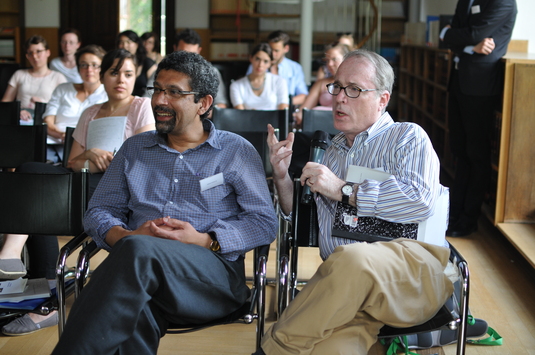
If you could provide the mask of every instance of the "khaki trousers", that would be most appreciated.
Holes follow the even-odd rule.
[[[398,239],[390,242],[359,243],[338,247],[320,267],[308,283],[282,314],[279,321],[268,330],[262,342],[262,348],[267,355],[281,354],[320,355],[343,354],[353,354],[364,355],[377,340],[377,334],[384,324],[397,327],[406,327],[427,321],[438,311],[453,291],[452,282],[443,274],[448,262],[449,249],[406,239]]]

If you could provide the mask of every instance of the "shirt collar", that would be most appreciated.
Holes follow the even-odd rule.
[[[220,136],[220,131],[216,129],[212,121],[208,119],[203,119],[203,127],[204,131],[209,131],[210,133],[207,140],[195,148],[196,149],[206,144],[210,145],[214,148],[220,150],[221,148],[220,139],[219,134]],[[167,144],[166,139],[161,135],[155,132],[155,139],[146,143],[144,147],[151,147],[157,145],[167,150],[171,149]]]

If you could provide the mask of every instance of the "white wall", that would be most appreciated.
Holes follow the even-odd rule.
[[[60,28],[60,0],[25,0],[25,27],[49,27]]]

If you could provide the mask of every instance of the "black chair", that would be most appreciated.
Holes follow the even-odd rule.
[[[37,102],[35,103],[34,114],[34,125],[41,125],[45,122],[43,120],[44,118],[44,113],[46,109],[47,104],[42,102]]]
[[[302,132],[314,132],[317,130],[321,130],[326,132],[332,135],[337,135],[340,131],[334,128],[333,117],[332,111],[318,110],[311,110],[306,108],[302,110]]]
[[[8,83],[14,73],[19,69],[20,69],[20,65],[17,63],[0,63],[0,98],[2,98],[3,97],[8,86]]]
[[[201,330],[213,326],[234,323],[241,321],[247,324],[251,324],[256,319],[256,349],[260,347],[261,340],[264,333],[265,317],[265,305],[267,277],[267,262],[270,245],[264,245],[254,249],[253,275],[253,285],[251,291],[251,295],[245,304],[234,312],[222,318],[202,324],[181,325],[175,324],[170,324],[166,333],[173,334],[181,334]],[[77,296],[81,292],[89,274],[89,261],[99,250],[95,242],[91,242],[81,250],[78,258],[75,276],[75,295]],[[63,330],[65,319],[60,319],[59,327],[60,331],[60,335]]]
[[[63,155],[62,166],[66,168],[68,163],[69,156],[71,151],[73,142],[74,142],[73,133],[75,129],[74,127],[67,127],[65,133],[63,152]]]
[[[20,117],[21,105],[20,101],[14,101],[10,102],[0,102],[0,125],[20,125]]]
[[[66,260],[69,255],[88,241],[88,237],[83,233],[83,217],[86,210],[88,199],[88,173],[26,173],[15,172],[11,173],[0,173],[0,191],[2,210],[0,217],[0,233],[12,234],[46,235],[63,236],[77,236],[72,239],[61,249],[56,268],[56,296],[51,297],[32,312],[47,314],[54,310],[58,310],[60,320],[65,320],[65,301],[68,296],[74,293],[74,282],[68,282],[66,272]],[[5,317],[11,317],[19,312],[4,314]]]
[[[319,231],[318,226],[316,206],[314,201],[309,205],[301,203],[302,188],[299,179],[294,179],[294,189],[292,219],[290,231],[281,235],[279,242],[279,274],[278,313],[282,313],[288,304],[298,294],[298,285],[304,281],[298,279],[298,247],[317,247]],[[422,324],[407,328],[397,328],[384,325],[378,338],[388,338],[442,329],[457,330],[457,355],[465,354],[469,292],[469,275],[467,263],[462,256],[454,247],[450,245],[451,252],[450,259],[458,268],[460,280],[459,295],[455,295],[454,299],[461,300],[458,302],[447,302],[432,319]]]
[[[268,111],[256,110],[248,110],[226,109],[214,108],[212,120],[216,128],[221,130],[225,130],[237,133],[240,132],[263,132],[267,131],[267,123],[271,124],[274,128],[278,128],[280,136],[285,138],[288,134],[289,114],[289,109]]]
[[[6,125],[0,127],[0,168],[15,168],[26,162],[46,162],[46,151],[47,125],[20,126],[17,121],[17,125]]]

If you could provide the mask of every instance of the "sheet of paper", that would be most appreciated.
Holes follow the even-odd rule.
[[[370,180],[383,181],[387,180],[390,176],[390,174],[384,171],[355,165],[349,165],[346,177],[346,181],[354,183],[361,183],[365,180]]]
[[[26,287],[23,293],[14,294],[0,295],[0,302],[19,302],[32,299],[49,297],[51,293],[50,288],[48,281],[44,277],[39,279],[31,279],[27,281]]]
[[[22,293],[25,289],[27,283],[27,279],[19,278],[18,279],[5,281],[0,282],[0,295],[4,295]]]
[[[105,150],[111,152],[116,152],[122,145],[124,138],[124,134],[127,117],[125,116],[118,116],[116,117],[106,117],[97,119],[90,122],[88,126],[87,141],[87,145],[86,149],[96,148]]]

